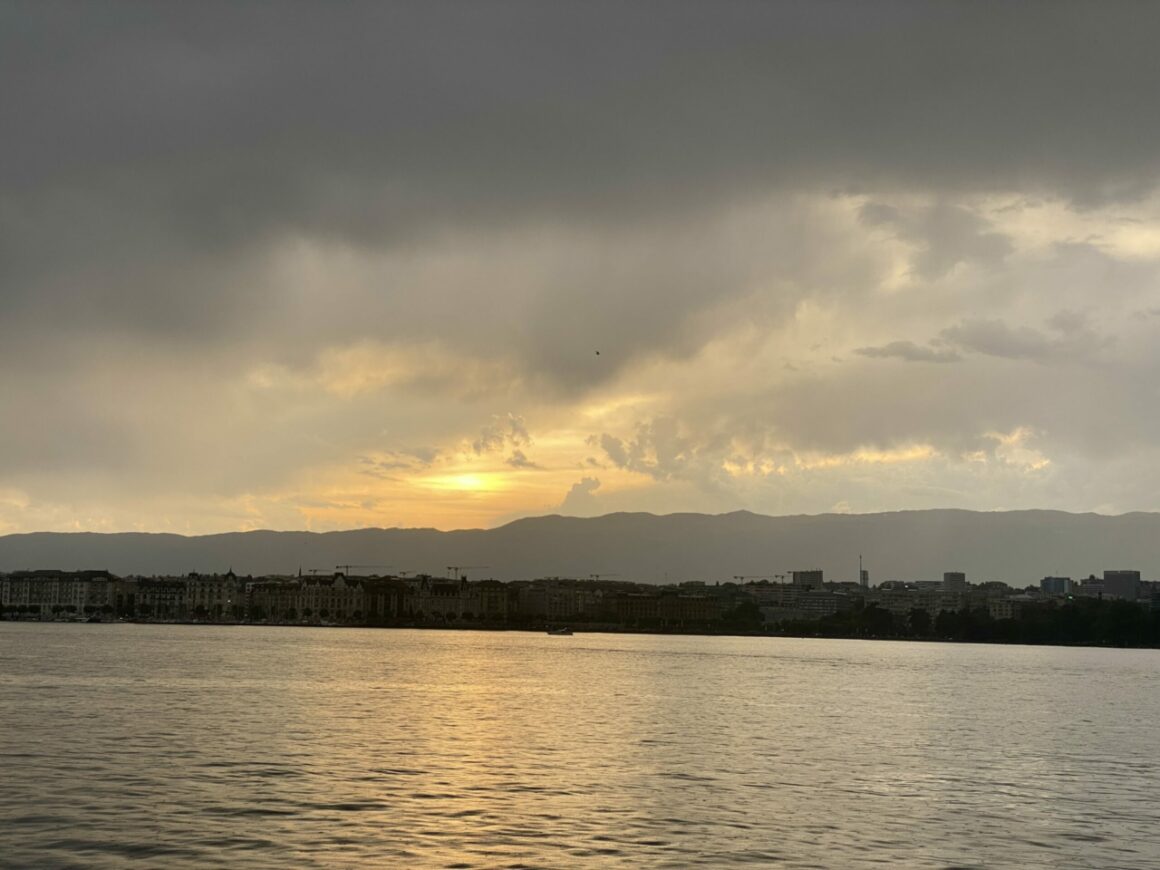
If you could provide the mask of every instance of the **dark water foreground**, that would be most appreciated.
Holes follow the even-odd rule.
[[[1160,867],[1160,765],[1154,729],[1160,718],[1160,651],[748,638],[499,633],[0,623],[0,866],[7,867],[683,867],[687,866],[1129,868]]]

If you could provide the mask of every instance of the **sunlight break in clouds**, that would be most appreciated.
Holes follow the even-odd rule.
[[[628,510],[792,513],[941,507],[1160,510],[1160,196],[1153,38],[1160,15],[1151,5],[669,4],[664,15],[625,5],[463,7],[126,5],[122,10],[20,3],[0,10],[0,97],[8,120],[0,158],[0,533],[47,529],[218,531],[264,527],[489,526],[529,514]]]

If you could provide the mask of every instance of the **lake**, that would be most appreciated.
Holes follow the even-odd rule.
[[[1160,771],[1154,728],[1160,720],[1160,651],[789,639],[355,629],[0,623],[0,867],[686,867],[690,866],[1128,868],[1160,867]]]

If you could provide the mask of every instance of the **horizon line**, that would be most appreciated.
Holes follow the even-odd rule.
[[[0,539],[38,535],[92,535],[111,536],[118,535],[171,536],[183,538],[200,538],[261,533],[322,535],[377,531],[421,531],[448,534],[458,532],[483,532],[494,531],[525,522],[540,520],[568,520],[591,521],[624,516],[657,518],[688,517],[718,518],[745,515],[766,519],[781,519],[867,517],[923,513],[951,513],[984,515],[1046,513],[1080,517],[1090,516],[1112,519],[1139,515],[1156,516],[1160,511],[1133,510],[1120,513],[1107,513],[1096,511],[1074,511],[1052,508],[1013,508],[979,509],[940,507],[858,512],[853,511],[781,514],[765,514],[743,508],[715,513],[691,511],[675,511],[667,513],[657,513],[650,511],[617,511],[591,516],[578,516],[555,513],[531,515],[517,518],[489,527],[440,528],[432,526],[363,526],[339,529],[271,528],[234,529],[214,532],[188,533],[178,531],[127,529],[109,531],[90,529],[24,531],[0,533]]]

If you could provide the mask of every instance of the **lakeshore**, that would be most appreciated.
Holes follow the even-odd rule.
[[[14,621],[179,623],[183,624],[472,629],[498,631],[540,631],[567,628],[583,632],[920,640],[1072,646],[1160,647],[1160,596],[1154,583],[1140,580],[1138,572],[1110,571],[1074,585],[1068,578],[1046,577],[1039,588],[1015,589],[1001,583],[970,584],[960,573],[949,572],[941,582],[908,584],[889,582],[876,587],[850,583],[826,583],[820,571],[795,572],[792,583],[772,583],[766,580],[660,586],[602,579],[546,578],[523,582],[427,577],[316,575],[288,577],[241,577],[233,573],[171,577],[117,577],[105,571],[69,572],[42,570],[0,574],[0,619]]]

